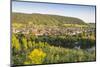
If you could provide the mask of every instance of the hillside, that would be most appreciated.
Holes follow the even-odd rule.
[[[81,25],[86,24],[84,21],[78,18],[70,17],[61,16],[55,15],[41,14],[37,14],[35,13],[31,14],[17,13],[12,13],[12,21],[13,23],[17,23],[28,24],[30,22],[31,22],[36,25],[42,25],[40,24],[45,25],[53,26],[51,25],[55,26],[53,25],[58,26],[64,24],[77,24]]]

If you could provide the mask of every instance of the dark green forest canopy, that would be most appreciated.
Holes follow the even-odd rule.
[[[64,24],[76,24],[83,25],[87,25],[87,23],[86,23],[82,20],[78,18],[72,17],[68,17],[55,15],[43,14],[34,13],[30,14],[22,13],[17,13],[13,12],[12,15],[12,21],[13,23],[17,23],[28,24],[30,22],[34,23],[32,24],[41,25],[39,24],[46,25],[56,25],[56,26]]]

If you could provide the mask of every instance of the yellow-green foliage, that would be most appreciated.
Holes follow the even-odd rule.
[[[25,25],[21,24],[14,23],[13,22],[12,27],[16,28],[20,28]]]
[[[65,43],[69,42],[71,47],[72,41],[73,40],[74,42],[74,38],[70,37],[70,38],[69,40],[67,36],[67,39],[65,35],[65,38],[64,36],[54,37],[52,35],[52,39],[51,37],[42,36],[44,37],[39,36],[37,37],[33,36],[35,35],[31,36],[32,37],[28,39],[26,36],[22,36],[20,41],[18,38],[19,34],[18,35],[14,36],[16,35],[13,35],[12,40],[12,47],[15,49],[19,50],[20,47],[22,49],[18,52],[20,53],[15,53],[13,49],[12,52],[13,50],[13,60],[14,64],[44,64],[53,63],[68,62],[72,62],[87,61],[94,61],[96,57],[95,56],[95,50],[89,51],[87,51],[87,49],[78,49],[70,48],[66,47],[67,44]],[[82,46],[85,48],[87,48],[85,47],[89,45],[88,43],[87,45],[87,40],[83,38],[82,39]],[[92,43],[92,39],[90,42],[89,40],[89,43],[94,45],[94,40]],[[46,37],[47,42],[43,42],[45,39]],[[64,43],[65,45],[65,47],[61,47]],[[57,44],[61,43],[61,45],[59,45]],[[24,48],[24,52],[23,50]],[[75,40],[76,42],[76,39]],[[58,45],[55,45],[56,44]]]
[[[83,25],[75,24],[63,24],[63,26],[68,27],[78,27],[82,28],[83,27],[87,27],[87,25]]]
[[[31,48],[32,48],[32,42],[30,41],[28,41],[28,47]]]
[[[15,51],[19,51],[20,49],[20,45],[19,41],[14,34],[13,36],[12,34],[12,49],[13,47]]]
[[[46,56],[46,53],[44,52],[40,49],[33,49],[35,50],[31,51],[29,55],[28,56],[29,60],[30,59],[31,64],[42,64],[43,61]],[[26,65],[28,62],[25,62]]]
[[[23,47],[24,50],[27,50],[28,46],[27,45],[27,40],[24,36],[22,39]]]

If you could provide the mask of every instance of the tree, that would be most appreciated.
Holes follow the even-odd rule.
[[[28,47],[31,48],[32,48],[32,42],[30,41],[28,41]]]
[[[24,37],[22,37],[22,39],[23,49],[26,50],[28,49],[27,43],[27,39]]]
[[[20,45],[19,41],[13,33],[12,38],[12,48],[16,51],[18,51],[16,52],[20,51]]]

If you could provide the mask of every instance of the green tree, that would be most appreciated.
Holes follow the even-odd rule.
[[[24,37],[22,37],[22,39],[23,49],[26,50],[28,49],[27,43],[27,39]]]
[[[21,47],[20,49],[20,45],[19,41],[13,33],[12,38],[12,48],[16,51],[20,51]]]
[[[31,48],[32,48],[32,42],[30,41],[28,41],[28,47]]]

